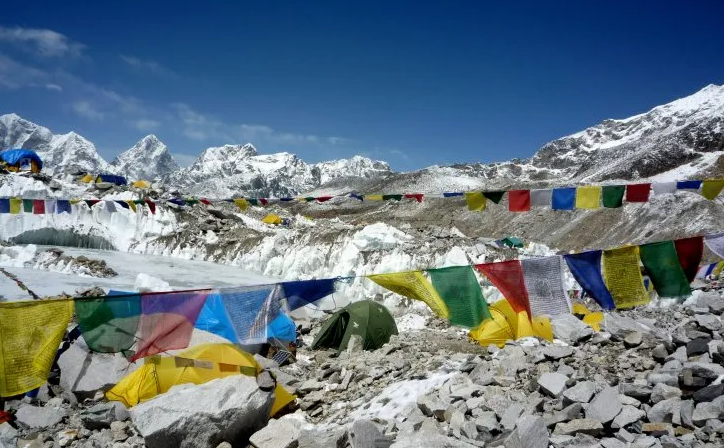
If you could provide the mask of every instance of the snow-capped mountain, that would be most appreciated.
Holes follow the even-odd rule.
[[[369,177],[390,173],[388,163],[368,159],[360,156],[317,164],[308,164],[295,155],[286,152],[271,154],[259,154],[252,144],[244,145],[228,145],[207,148],[192,165],[166,176],[163,181],[168,185],[193,194],[214,197],[229,197],[235,195],[245,195],[267,197],[293,196],[305,191],[318,187],[328,179],[352,177]]]
[[[74,132],[60,135],[55,135],[48,129],[26,120],[15,114],[0,115],[0,150],[15,148],[30,148],[35,150],[44,161],[44,173],[55,175],[63,173],[66,169],[75,168],[91,172],[108,171],[109,166],[98,153],[95,147],[91,142]]]
[[[165,144],[160,141],[155,135],[148,135],[142,139],[132,147],[117,156],[111,164],[119,172],[124,174],[132,179],[155,179],[169,174],[175,171],[179,170],[179,166],[172,156]]]

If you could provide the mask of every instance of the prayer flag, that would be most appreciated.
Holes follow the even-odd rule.
[[[145,199],[145,202],[148,206],[152,214],[155,214],[156,210],[156,206],[154,202],[149,199]]]
[[[608,208],[616,208],[621,207],[623,202],[623,198],[626,188],[625,186],[602,186],[602,201],[603,207]]]
[[[186,206],[186,201],[180,198],[172,198],[166,201],[169,202],[175,205],[182,207]]]
[[[325,202],[333,198],[332,196],[321,196],[316,198],[316,200],[319,202]]]
[[[702,259],[703,255],[703,237],[699,236],[683,239],[679,239],[674,241],[676,251],[681,266],[686,276],[688,283],[692,282],[696,276],[697,270]]]
[[[70,202],[71,205],[75,205],[83,201],[79,199],[71,199]]]
[[[248,206],[248,201],[247,203],[246,199],[241,198],[239,199],[233,199],[233,200],[236,205],[241,211],[245,211],[246,210]]]
[[[410,271],[397,273],[371,275],[366,277],[379,285],[393,292],[408,298],[419,300],[427,304],[436,315],[442,318],[449,318],[449,311],[447,306],[429,281],[424,277],[420,271]]]
[[[531,310],[520,261],[516,260],[511,260],[502,262],[479,264],[475,265],[475,268],[482,272],[501,293],[517,314],[525,310],[528,314],[528,318],[532,320],[532,315]]]
[[[18,214],[21,212],[21,208],[23,204],[23,203],[22,199],[18,198],[10,198],[10,213],[13,214]]]
[[[641,184],[631,184],[627,185],[626,190],[626,202],[647,202],[649,198],[651,183],[643,183]]]
[[[600,205],[602,190],[601,186],[582,186],[577,188],[576,195],[576,208],[581,209],[598,209],[602,206]]]
[[[125,201],[133,212],[135,213],[136,211],[136,206],[134,202],[135,201],[129,200],[127,201]]]
[[[45,200],[41,199],[37,199],[33,201],[33,214],[45,214]]]
[[[72,212],[72,207],[70,201],[66,200],[58,200],[57,203],[57,208],[56,210],[58,214],[66,213],[71,214]]]
[[[131,349],[136,341],[136,334],[138,330],[139,320],[141,313],[141,295],[139,294],[110,291],[108,296],[95,298],[91,297],[81,297],[75,298],[75,307],[81,333],[89,349],[95,352],[110,353],[118,353],[125,352]]]
[[[681,181],[677,182],[677,189],[690,189],[697,190],[701,187],[702,181],[700,180],[691,180],[689,181]]]
[[[557,188],[553,189],[552,196],[552,208],[555,210],[573,210],[575,202],[576,188]]]
[[[115,202],[123,208],[129,210],[130,208],[129,204],[125,201],[121,200],[116,200]]]
[[[96,199],[90,199],[88,200],[84,200],[84,201],[89,208],[91,208],[100,201]]]
[[[364,195],[360,195],[355,193],[350,193],[350,197],[357,199],[361,201],[365,200],[364,199]]]
[[[503,197],[505,193],[505,191],[486,191],[488,192],[483,192],[484,197],[489,200],[496,204],[499,204]]]
[[[657,196],[665,194],[672,194],[676,192],[677,188],[677,182],[659,182],[657,183],[653,183],[652,186],[654,196]]]
[[[259,202],[257,198],[248,198],[247,201],[250,205],[254,206],[258,206],[259,204]],[[314,197],[308,197],[304,198],[306,202],[309,202],[314,200]]]
[[[603,251],[603,268],[605,281],[617,308],[627,308],[635,306],[647,304],[650,300],[649,296],[643,285],[643,278],[639,266],[638,248],[633,246]]]
[[[114,201],[105,201],[106,209],[107,212],[109,213],[113,213],[117,212],[117,209]]]
[[[263,204],[261,205],[263,206],[267,206],[269,202],[268,199],[264,198],[259,198],[259,203]]]
[[[549,257],[525,259],[521,261],[524,281],[530,305],[532,316],[546,315],[553,316],[572,313],[570,299],[564,286],[563,273],[563,262],[560,256]]]
[[[597,250],[580,253],[564,255],[564,258],[574,278],[586,293],[590,296],[605,310],[611,310],[615,308],[614,301],[602,278],[601,267],[601,261],[602,251]]]
[[[724,233],[718,233],[720,234],[708,235],[704,236],[704,241],[707,247],[713,252],[720,257],[724,259]]]
[[[387,194],[389,195],[384,195],[382,196],[383,200],[387,201],[388,200],[394,200],[399,201],[402,199],[402,195],[400,194]]]
[[[189,343],[196,320],[211,290],[201,290],[199,291],[163,293],[142,293],[141,298],[141,316],[139,324],[137,351],[130,359],[131,361],[170,350],[186,348]]]
[[[26,213],[33,213],[33,204],[35,202],[31,199],[23,199],[23,212]]]
[[[23,394],[39,387],[46,383],[54,360],[73,312],[73,303],[70,299],[53,300],[10,302],[0,303],[0,345],[2,349],[0,355],[0,396],[7,397]]]
[[[720,179],[718,180],[704,180],[701,193],[707,200],[712,200],[716,198],[724,188],[724,179]]]
[[[0,201],[0,213],[10,213],[10,200],[6,198],[1,198]]]
[[[449,312],[449,320],[452,324],[470,328],[478,326],[483,320],[492,318],[474,272],[470,266],[455,266],[444,268],[428,270],[434,287],[444,302]]]
[[[552,201],[552,189],[539,189],[537,190],[531,190],[530,194],[531,198],[531,207],[551,207]]]
[[[381,201],[383,200],[383,196],[381,195],[365,195],[365,197],[367,200],[374,201]]]
[[[211,201],[210,201],[207,199],[202,198],[201,200],[200,198],[200,202],[208,206],[210,206],[212,205]]]
[[[286,298],[287,303],[290,311],[294,310],[315,302],[335,292],[336,279],[316,279],[312,280],[285,282],[280,284],[282,298]]]
[[[486,209],[486,198],[484,197],[482,192],[465,192],[465,197],[468,208],[468,210],[473,211],[481,211]]]
[[[414,193],[412,194],[406,194],[405,193],[404,198],[409,199],[414,199],[419,203],[421,203],[423,199],[424,195],[419,193]]]
[[[673,242],[671,241],[660,242],[645,244],[640,246],[640,254],[641,260],[656,291],[660,297],[677,297],[688,296],[691,292],[686,275],[681,265]]]
[[[290,197],[285,197],[283,198],[279,198],[280,202],[289,202],[294,200],[294,198]]]
[[[463,193],[461,192],[444,192],[443,195],[443,197],[447,198],[452,197],[458,197],[463,196]]]
[[[509,199],[509,210],[512,212],[524,212],[530,210],[530,190],[510,190],[508,195]]]
[[[45,200],[45,210],[47,214],[54,214],[56,213],[57,201],[53,199],[49,199]]]

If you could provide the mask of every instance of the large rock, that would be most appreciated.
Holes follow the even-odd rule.
[[[557,398],[562,394],[566,387],[567,378],[565,375],[558,373],[545,373],[538,378],[537,382],[542,391],[551,396]]]
[[[559,435],[567,435],[584,434],[596,436],[600,434],[603,430],[603,426],[601,422],[597,420],[586,418],[582,419],[578,419],[565,423],[560,423],[556,425],[553,433]]]
[[[574,343],[587,338],[594,334],[594,330],[588,325],[584,323],[572,314],[561,314],[551,318],[551,323],[553,331],[554,337],[570,343]]]
[[[119,402],[107,402],[103,403],[100,403],[82,411],[79,416],[85,428],[93,430],[98,429],[109,428],[112,422],[125,420],[129,418],[129,414],[124,405]]]
[[[654,404],[664,400],[677,397],[681,397],[682,391],[677,387],[670,386],[664,383],[660,383],[655,385],[652,391],[651,396],[651,400]]]
[[[366,419],[354,421],[351,430],[351,442],[352,448],[363,448],[372,447],[387,448],[392,443],[388,438],[384,436],[382,432],[374,422]],[[276,448],[277,444],[273,447]],[[272,448],[271,444],[269,447]]]
[[[419,428],[419,430],[398,435],[395,441],[389,448],[416,448],[425,447],[448,448],[474,448],[474,445],[446,436],[440,433],[432,420],[426,419]]]
[[[563,393],[563,397],[567,400],[571,402],[588,403],[595,392],[596,388],[595,383],[591,381],[583,381],[578,383],[574,386],[568,389]]]
[[[542,349],[543,355],[550,359],[555,360],[568,357],[573,355],[574,351],[571,347],[567,346],[547,346]]]
[[[129,365],[128,360],[119,354],[108,354],[91,352],[82,338],[80,337],[59,357],[58,364],[61,370],[60,384],[65,392],[73,392],[79,399],[92,398],[98,390],[108,390],[124,377],[138,368],[136,363]]]
[[[646,412],[633,406],[628,405],[624,405],[621,411],[614,419],[611,425],[612,429],[618,429],[623,428],[642,419],[646,416]]]
[[[250,444],[256,448],[296,448],[298,445],[298,439],[301,433],[300,426],[300,421],[288,418],[286,419],[272,420],[263,428],[252,435],[249,440]]]
[[[524,415],[517,420],[516,428],[511,435],[504,441],[504,448],[547,448],[549,435],[545,422],[540,416]]]
[[[638,332],[643,334],[650,333],[650,329],[647,327],[626,316],[624,316],[618,313],[606,313],[601,324],[601,329],[611,334],[614,339],[619,340],[624,340],[630,333]]]
[[[196,386],[179,386],[149,401],[139,404],[130,410],[132,420],[144,439],[148,448],[164,448],[179,447],[183,448],[200,447],[216,448],[223,440],[235,445],[245,446],[250,436],[267,424],[273,400],[273,393],[260,390],[255,379],[244,375],[234,375]]]
[[[616,387],[607,387],[597,394],[586,409],[586,418],[598,420],[603,424],[610,422],[622,411],[622,403]]]
[[[42,429],[51,427],[62,421],[62,420],[67,414],[66,410],[61,408],[47,407],[40,407],[26,404],[22,404],[19,408],[16,414],[16,418],[17,422],[34,429]]]
[[[650,422],[656,422],[671,423],[674,416],[680,417],[681,413],[680,409],[681,401],[678,397],[664,400],[657,403],[648,410],[647,416]]]
[[[696,321],[699,326],[713,332],[722,329],[722,324],[721,319],[717,316],[709,314],[700,314],[695,316]]]

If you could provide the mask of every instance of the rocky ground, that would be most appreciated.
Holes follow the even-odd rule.
[[[230,377],[203,385],[177,388],[128,412],[122,405],[106,402],[98,391],[106,389],[129,371],[121,356],[86,354],[81,343],[73,345],[60,359],[61,376],[58,386],[43,387],[35,403],[17,399],[5,405],[15,415],[15,422],[0,424],[0,445],[10,447],[111,447],[120,448],[189,446],[315,447],[518,447],[529,448],[562,447],[724,447],[724,344],[721,318],[724,300],[716,291],[698,292],[686,304],[660,308],[650,307],[608,314],[597,333],[570,314],[553,320],[555,343],[528,338],[499,347],[485,347],[469,342],[465,333],[433,318],[409,314],[398,319],[402,332],[376,351],[361,351],[353,344],[346,352],[298,350],[296,363],[278,367],[273,361],[259,358],[260,362],[300,398],[288,415],[266,421],[272,399],[267,378]],[[304,340],[310,341],[318,327],[315,322]]]

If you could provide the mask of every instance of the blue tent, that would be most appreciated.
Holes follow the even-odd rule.
[[[106,174],[99,174],[96,179],[96,183],[102,183],[100,182],[111,183],[117,185],[127,185],[127,181],[125,177],[116,175]]]
[[[28,149],[12,149],[0,152],[0,159],[7,164],[19,168],[26,164],[30,166],[30,162],[34,162],[37,166],[38,171],[42,169],[43,163],[41,159],[35,151]]]

